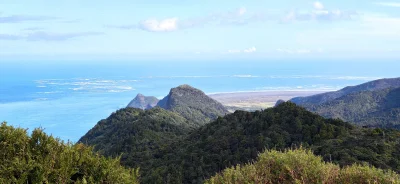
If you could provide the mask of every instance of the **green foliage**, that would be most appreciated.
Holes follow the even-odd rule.
[[[249,112],[239,111],[221,118],[194,131],[183,140],[175,144],[173,144],[160,151],[161,158],[154,159],[152,168],[167,168],[164,170],[153,169],[147,173],[145,169],[141,175],[145,183],[154,183],[153,176],[163,177],[164,182],[169,176],[172,178],[181,178],[181,180],[170,183],[201,183],[206,178],[225,168],[235,165],[249,162],[256,158],[258,153],[266,148],[271,149],[283,149],[289,147],[296,147],[302,144],[309,145],[323,144],[324,140],[335,139],[346,136],[354,127],[339,120],[327,120],[304,109],[299,107],[292,103],[284,103],[275,108],[269,109],[263,111]],[[168,171],[174,170],[179,172],[173,173]]]
[[[365,91],[377,91],[385,89],[394,88],[399,88],[400,86],[400,78],[389,78],[385,79],[381,79],[372,81],[355,86],[349,86],[337,91],[329,92],[310,96],[306,97],[297,97],[290,100],[291,101],[299,105],[304,106],[311,104],[316,105],[325,103],[350,94],[357,93]]]
[[[275,150],[266,151],[260,154],[256,162],[242,166],[238,165],[227,169],[204,182],[207,184],[218,184],[261,183],[269,184],[280,183],[300,183],[304,184],[311,183],[323,183],[327,184],[340,183],[396,183],[400,183],[400,176],[392,171],[383,171],[383,170],[368,166],[354,165],[342,168],[334,164],[324,162],[321,157],[316,156],[309,150],[300,149],[296,150],[286,150],[285,152],[273,151]]]
[[[0,183],[138,183],[138,169],[126,169],[120,165],[119,159],[110,159],[93,152],[93,149],[82,144],[77,144],[65,143],[56,138],[47,135],[40,129],[35,129],[29,137],[25,129],[11,127],[3,122],[0,127]]]
[[[106,119],[101,121],[84,136],[79,141],[79,142],[95,146],[95,150],[104,155],[116,157],[121,155],[121,162],[125,165],[132,167],[145,167],[152,163],[147,163],[147,161],[151,161],[155,156],[154,150],[156,150],[166,146],[170,143],[177,141],[191,130],[193,130],[196,125],[188,121],[176,113],[168,111],[158,107],[146,111],[139,109],[131,108],[127,108],[119,110]]]
[[[349,94],[331,101],[320,104],[305,104],[304,107],[325,117],[330,118],[339,118],[359,125],[363,125],[377,127],[397,128],[400,124],[400,88],[392,89],[388,88],[388,89],[373,91],[366,91]]]
[[[160,109],[154,109],[147,111],[136,109],[123,109],[110,116],[107,120],[102,121],[81,140],[97,147],[100,152],[106,155],[114,156],[122,154],[122,164],[136,168],[141,167],[141,182],[146,183],[200,183],[224,169],[240,164],[248,163],[257,158],[258,153],[266,149],[273,149],[280,150],[302,146],[312,150],[326,161],[330,161],[341,166],[347,166],[356,163],[361,165],[367,163],[382,169],[390,169],[400,172],[400,132],[395,130],[360,128],[340,120],[326,119],[289,102],[281,104],[274,108],[252,112],[239,111],[219,118],[212,122],[196,129],[190,128],[181,128],[187,126],[185,122],[177,123],[176,118],[181,117],[171,112]]]

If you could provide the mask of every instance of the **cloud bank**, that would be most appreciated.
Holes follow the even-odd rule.
[[[291,54],[306,54],[317,53],[321,53],[324,51],[321,49],[314,50],[308,49],[282,49],[280,48],[275,50],[280,53]]]
[[[149,19],[142,22],[141,22],[139,27],[144,30],[154,32],[167,32],[174,31],[178,29],[178,19],[176,18],[168,18],[170,19],[159,20],[153,19]]]
[[[278,21],[276,22],[285,23],[307,21],[327,22],[351,20],[359,14],[355,11],[337,10],[328,10],[321,2],[317,1],[312,4],[314,8],[310,11],[289,11],[288,13],[281,15],[269,12],[249,12],[245,7],[241,7],[235,10],[226,12],[215,13],[205,16],[186,19],[180,19],[176,17],[161,19],[153,19],[153,18],[141,21],[137,24],[119,25],[109,25],[105,27],[120,29],[138,29],[151,32],[169,32],[198,27],[202,27],[206,25],[220,25],[224,26],[239,25],[244,25],[255,22]],[[232,52],[236,52],[233,49]]]
[[[104,34],[105,33],[97,32],[83,32],[63,33],[52,33],[41,31],[35,31],[37,32],[33,32],[25,34],[0,34],[0,40],[15,40],[36,41],[64,41],[76,38],[83,37],[99,35]]]
[[[45,21],[58,19],[60,18],[48,16],[41,16],[23,15],[12,15],[10,16],[0,16],[0,23],[18,23],[32,21]]]
[[[324,6],[321,2],[317,1],[315,3],[314,1],[314,5],[313,3],[315,9],[320,10],[324,9]]]
[[[379,3],[374,3],[374,4],[382,6],[393,7],[400,7],[400,2],[377,2]]]
[[[257,51],[256,47],[252,46],[254,47],[246,48],[248,49],[238,50],[240,49],[228,50],[227,54],[228,53],[232,54],[239,53],[252,53]]]
[[[243,24],[249,21],[248,17],[246,17],[247,9],[242,7],[235,10],[221,13],[215,13],[205,16],[186,19],[179,19],[176,17],[161,19],[156,19],[152,18],[148,19],[142,21],[137,24],[123,25],[107,25],[106,27],[110,28],[123,29],[127,30],[132,29],[138,29],[151,32],[168,32],[197,27],[201,27],[209,24],[226,25],[230,25]]]

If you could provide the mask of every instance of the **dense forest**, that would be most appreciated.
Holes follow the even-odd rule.
[[[326,161],[330,161],[341,166],[346,166],[356,163],[360,164],[367,163],[382,169],[391,169],[395,171],[400,171],[400,132],[395,130],[360,128],[340,120],[326,119],[290,102],[280,104],[274,108],[253,112],[237,111],[233,114],[229,114],[199,128],[193,130],[188,123],[183,121],[178,124],[189,128],[178,128],[174,120],[168,119],[171,115],[162,116],[158,119],[151,115],[151,111],[143,111],[131,108],[123,109],[112,115],[106,120],[101,121],[97,126],[81,139],[82,142],[95,146],[97,150],[106,155],[117,155],[122,154],[122,164],[135,168],[140,167],[141,182],[146,183],[199,183],[228,167],[253,161],[257,157],[258,153],[268,149],[282,150],[288,148],[294,148],[302,146],[311,149]],[[161,109],[153,109],[166,113]],[[110,146],[117,149],[109,150]]]
[[[300,149],[298,150],[285,150],[285,152],[281,152],[273,150],[269,150],[259,155],[255,163],[244,165],[239,165],[226,169],[221,173],[207,180],[205,183],[208,184],[241,183],[262,183],[266,184],[287,183],[302,183],[306,184],[311,183],[324,183],[328,184],[339,183],[372,183],[387,184],[400,183],[400,176],[392,171],[386,171],[365,165],[355,164],[351,166],[341,167],[335,164],[324,162],[320,157],[316,156],[309,150]]]
[[[136,165],[140,166],[153,159],[153,151],[174,142],[178,141],[184,135],[186,135],[197,126],[174,112],[168,111],[158,107],[154,108],[149,110],[144,110],[133,108],[127,108],[119,110],[106,119],[101,121],[85,135],[79,140],[79,142],[94,146],[96,151],[107,156],[117,156],[121,155],[121,161],[127,165],[132,166]]]
[[[400,86],[400,78],[388,78],[386,79],[381,79],[368,82],[359,85],[353,86],[349,86],[337,91],[329,92],[310,96],[306,97],[297,97],[290,100],[291,101],[297,104],[302,106],[307,107],[307,105],[317,105],[334,100],[341,97],[349,94],[361,92],[366,91],[376,91],[384,89],[393,88],[399,88]]]
[[[139,183],[138,173],[138,169],[127,169],[121,165],[118,158],[113,159],[102,156],[92,151],[93,149],[82,144],[65,143],[56,138],[47,135],[40,129],[35,129],[29,137],[26,129],[12,127],[3,122],[0,126],[0,183],[26,183],[30,184],[43,183],[134,183]]]
[[[337,118],[363,126],[380,127],[395,127],[400,125],[400,88],[389,88],[385,89],[372,91],[365,91],[349,94],[328,102],[320,104],[314,104],[304,105],[307,109],[328,118]]]

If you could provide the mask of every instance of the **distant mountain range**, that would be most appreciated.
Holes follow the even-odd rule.
[[[344,88],[338,91],[325,93],[306,97],[300,97],[289,100],[311,111],[328,118],[337,118],[360,125],[368,126],[400,128],[400,78],[394,78],[390,79],[382,79],[365,83],[360,85]]]

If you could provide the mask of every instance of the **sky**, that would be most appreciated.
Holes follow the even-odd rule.
[[[360,0],[325,0],[321,1],[293,0],[270,1],[264,0],[161,0],[120,0],[116,1],[92,0],[0,0],[0,61],[18,59],[25,60],[62,58],[70,60],[119,58],[123,59],[140,58],[185,58],[189,59],[210,58],[244,58],[248,59],[277,58],[380,58],[400,59],[400,1]]]

